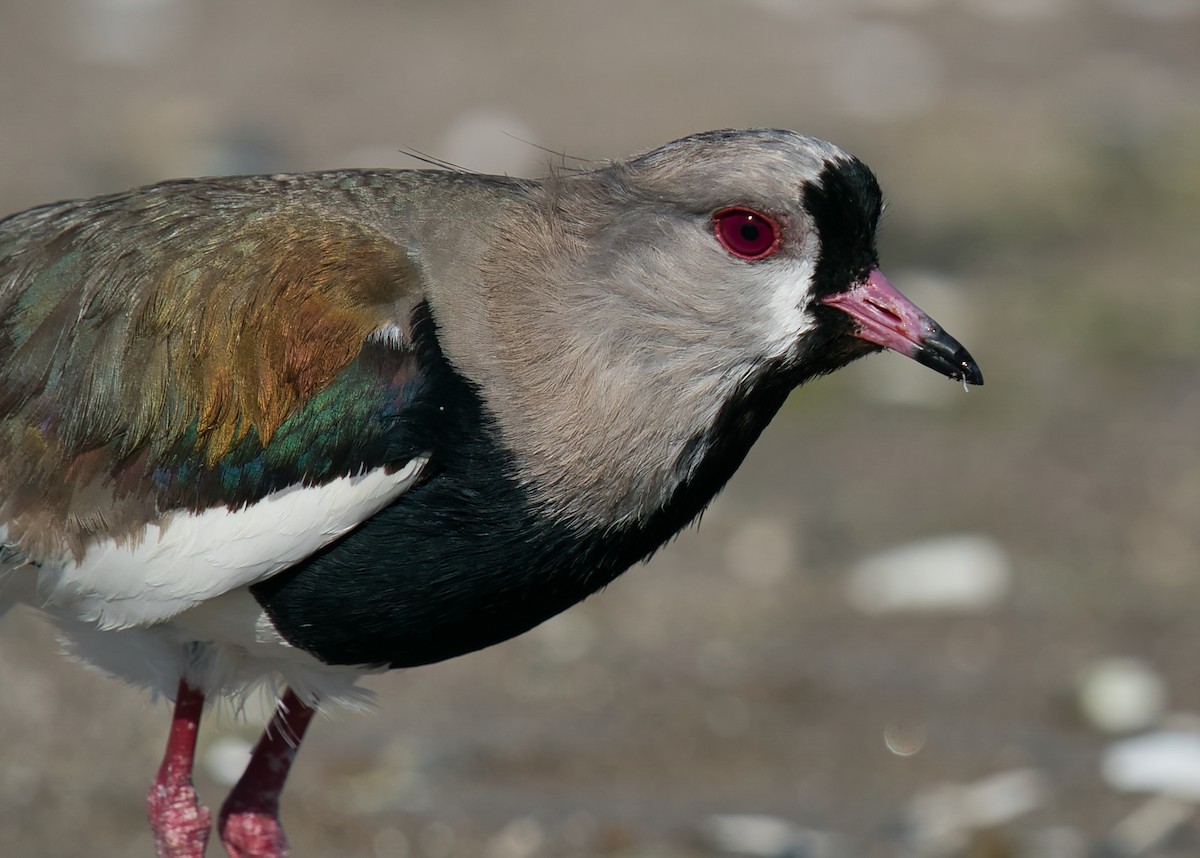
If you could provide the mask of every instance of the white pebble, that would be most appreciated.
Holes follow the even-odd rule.
[[[1036,809],[1044,803],[1048,790],[1044,777],[1034,769],[1015,769],[996,774],[969,785],[966,791],[966,806],[967,816],[979,828],[991,828],[1000,826]]]
[[[902,546],[865,558],[851,571],[846,585],[847,597],[851,605],[866,614],[896,612],[975,612],[994,607],[1006,597],[1011,587],[1011,566],[1007,553],[993,540],[982,535],[963,534],[941,537]]]
[[[1116,657],[1095,662],[1083,670],[1077,682],[1077,694],[1080,711],[1091,725],[1104,732],[1121,733],[1147,729],[1158,723],[1165,713],[1167,702],[1166,684],[1159,674],[1143,660],[1130,657]]]
[[[1128,792],[1145,792],[1163,794],[1200,802],[1200,732],[1171,730],[1137,736],[1114,743],[1106,750],[1102,763],[1102,772],[1106,781],[1115,789]]]
[[[222,785],[231,786],[239,780],[249,761],[253,745],[243,738],[235,736],[222,736],[211,743],[203,756],[203,764],[211,778]]]
[[[1048,790],[1044,775],[1033,769],[1015,769],[996,774],[968,784],[943,784],[922,792],[913,799],[909,809],[913,844],[921,854],[938,854],[958,851],[965,847],[971,832],[1001,826],[1040,807],[1045,802]]]
[[[827,833],[804,828],[784,819],[767,815],[751,814],[717,814],[706,818],[703,827],[703,834],[717,849],[749,858],[788,858],[800,855],[813,858],[823,858],[841,853],[834,837]]]
[[[486,858],[531,858],[541,852],[545,844],[546,834],[542,824],[531,818],[519,818],[505,825],[487,844],[484,851]]]

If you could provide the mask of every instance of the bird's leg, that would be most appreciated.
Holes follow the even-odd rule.
[[[199,803],[192,781],[192,772],[199,724],[204,702],[204,694],[181,679],[178,689],[173,717],[164,757],[157,775],[147,794],[147,808],[155,839],[157,858],[203,858],[208,839],[211,817],[210,811]]]
[[[232,858],[282,858],[288,854],[288,846],[278,815],[280,794],[301,741],[315,710],[300,700],[292,691],[287,690],[254,750],[247,768],[221,808],[218,825],[222,844]]]

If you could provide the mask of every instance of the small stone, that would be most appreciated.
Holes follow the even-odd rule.
[[[951,854],[965,850],[976,832],[1001,826],[1040,807],[1045,801],[1048,790],[1044,776],[1040,772],[1030,769],[1015,769],[996,774],[968,784],[943,783],[916,796],[909,807],[909,819],[912,827],[911,840],[918,854]]]
[[[848,599],[852,606],[867,614],[898,612],[978,612],[995,606],[1006,597],[1011,587],[1011,564],[1004,549],[993,540],[982,535],[962,534],[931,539],[898,547],[863,559],[851,572],[846,586]]]
[[[546,842],[546,833],[542,825],[532,818],[519,818],[505,825],[487,844],[484,851],[486,858],[531,858],[541,852]]]
[[[250,759],[253,744],[243,738],[235,736],[221,736],[213,741],[203,755],[203,764],[210,777],[222,785],[231,786],[239,780]]]
[[[1080,711],[1091,726],[1108,733],[1124,733],[1147,729],[1158,723],[1165,713],[1167,704],[1167,690],[1165,681],[1146,661],[1132,657],[1115,657],[1094,662],[1082,671],[1077,682],[1077,698]]]
[[[1157,793],[1200,802],[1200,732],[1172,730],[1142,735],[1122,740],[1111,745],[1105,752],[1102,763],[1102,773],[1108,784],[1119,791]]]
[[[833,858],[841,853],[836,839],[828,833],[804,828],[784,819],[767,815],[749,814],[719,814],[708,817],[704,822],[702,833],[705,839],[721,851],[751,858]]]
[[[968,785],[966,796],[966,807],[968,816],[977,828],[989,828],[1003,825],[1040,807],[1045,801],[1048,789],[1044,776],[1038,771],[1031,769],[1015,769],[993,775]]]

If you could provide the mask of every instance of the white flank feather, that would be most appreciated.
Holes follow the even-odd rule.
[[[413,485],[429,458],[420,455],[392,474],[380,468],[355,476],[343,477],[319,486],[292,486],[239,509],[216,507],[197,513],[175,513],[148,527],[137,541],[104,540],[90,547],[79,562],[68,561],[39,569],[40,607],[109,630],[154,625],[221,594],[261,581],[293,565],[357,527]]]

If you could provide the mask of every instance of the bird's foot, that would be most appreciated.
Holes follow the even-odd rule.
[[[284,696],[253,752],[248,766],[221,808],[218,824],[222,844],[232,858],[285,858],[289,853],[288,844],[278,817],[279,797],[301,741],[315,710],[289,690]]]
[[[199,803],[196,791],[191,784],[165,784],[156,782],[147,793],[147,806],[158,858],[203,858],[208,840],[211,821],[211,811]]]
[[[254,807],[239,806],[231,807],[227,804],[221,811],[218,826],[221,841],[228,854],[234,858],[286,858],[289,853],[289,847],[276,810],[270,806]]]

